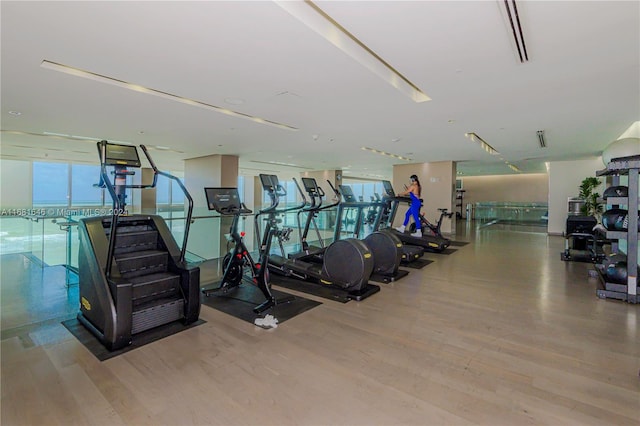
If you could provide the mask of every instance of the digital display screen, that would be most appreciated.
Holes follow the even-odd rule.
[[[309,178],[303,177],[302,180],[303,185],[305,189],[308,193],[314,193],[318,192],[317,181],[313,178]]]
[[[237,188],[204,188],[209,210],[214,210],[223,213],[227,213],[230,211],[241,209],[241,204],[239,194]]]
[[[122,165],[136,167],[140,167],[141,165],[136,146],[114,144],[108,143],[105,146],[105,158],[104,160],[106,165]]]

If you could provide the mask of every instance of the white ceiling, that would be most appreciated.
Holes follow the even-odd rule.
[[[530,62],[520,63],[500,1],[317,1],[324,11],[433,99],[417,104],[271,1],[127,2],[1,2],[2,69],[1,81],[2,157],[59,160],[97,163],[96,142],[43,136],[46,132],[169,147],[172,151],[152,150],[159,167],[171,170],[182,169],[184,159],[216,154],[238,155],[245,172],[286,170],[267,162],[289,163],[312,170],[342,168],[349,174],[366,177],[390,176],[393,164],[407,162],[361,150],[362,145],[411,158],[413,163],[453,160],[466,175],[513,173],[503,162],[510,162],[525,172],[544,172],[544,161],[595,157],[640,117],[640,3],[636,1],[518,1],[517,5]],[[40,67],[44,59],[161,91],[293,126],[300,130],[290,131]],[[500,152],[502,159],[488,154],[464,136],[465,132],[475,132]],[[547,148],[540,148],[535,131],[545,129]]]

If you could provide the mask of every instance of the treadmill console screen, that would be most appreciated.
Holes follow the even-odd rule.
[[[382,182],[386,195],[391,197],[395,197],[395,193],[392,186],[391,182],[386,180],[383,180]]]

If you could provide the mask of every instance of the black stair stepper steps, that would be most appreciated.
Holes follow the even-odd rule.
[[[115,254],[134,251],[138,251],[156,249],[158,245],[158,233],[154,230],[144,230],[142,231],[138,231],[123,233],[117,233],[116,244],[114,251]]]
[[[130,279],[133,287],[133,293],[132,297],[134,306],[141,304],[159,297],[171,297],[180,295],[180,275],[169,272],[162,273],[158,273],[134,277]]]
[[[121,253],[115,256],[116,263],[122,276],[131,277],[167,271],[168,257],[168,252],[159,250],[144,250],[144,251]]]

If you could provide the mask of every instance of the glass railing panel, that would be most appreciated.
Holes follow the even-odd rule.
[[[32,234],[33,223],[22,216],[7,216],[0,216],[0,254],[25,253],[31,253],[32,248],[33,232]]]
[[[50,266],[67,264],[67,232],[58,225],[58,221],[65,222],[65,218],[53,218],[47,217],[41,219],[42,225],[41,231],[42,233],[41,239],[42,243],[41,261],[46,265]]]
[[[493,222],[528,225],[547,226],[547,219],[548,207],[547,203],[540,203],[536,202],[530,203],[500,202],[476,202],[474,209],[474,218],[477,225],[481,225]]]

